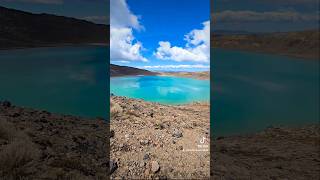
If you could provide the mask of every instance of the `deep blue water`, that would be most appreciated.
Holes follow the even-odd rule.
[[[243,134],[259,131],[269,126],[277,126],[279,125],[297,127],[304,125],[319,123],[319,60],[307,60],[274,55],[261,54],[255,53],[228,50],[218,49],[211,49],[213,80],[211,84],[212,88],[212,100],[211,104],[212,110],[211,129],[218,135]]]
[[[188,78],[175,77],[163,76],[131,76],[129,77],[119,77],[111,78],[110,83],[110,92],[116,95],[129,97],[143,99],[147,101],[157,102],[165,104],[182,104],[189,103],[197,101],[204,101],[209,102],[210,98],[210,84],[209,80],[200,80]]]
[[[8,100],[17,105],[45,110],[63,114],[77,115],[87,117],[101,117],[108,118],[108,100],[109,102],[107,66],[109,54],[109,47],[88,46],[83,47],[69,47],[41,48],[0,51],[0,100]]]

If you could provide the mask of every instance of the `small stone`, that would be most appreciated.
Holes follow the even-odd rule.
[[[165,128],[165,126],[161,123],[157,123],[154,125],[155,129],[160,129],[161,130]]]
[[[174,137],[179,138],[183,137],[183,135],[181,131],[177,129],[174,129],[172,135]]]
[[[125,138],[128,139],[130,138],[130,135],[129,134],[125,134]]]
[[[160,168],[159,163],[156,161],[152,161],[151,164],[151,171],[154,173],[158,172]]]
[[[222,136],[220,136],[216,138],[216,140],[220,140],[225,138]]]
[[[2,106],[7,107],[11,107],[11,103],[8,101],[3,101],[2,104]]]
[[[110,170],[110,174],[112,174],[118,167],[117,162],[116,162],[112,160],[109,161]]]
[[[149,143],[149,141],[147,140],[141,140],[140,143],[142,145],[148,145]]]
[[[142,168],[145,166],[145,162],[142,161],[139,166]]]
[[[143,158],[143,160],[147,160],[150,159],[150,158],[149,154],[145,154]]]
[[[110,138],[113,138],[115,134],[114,130],[110,130]]]
[[[176,140],[173,139],[172,142],[174,144],[176,144]]]
[[[151,171],[147,168],[144,173],[146,175],[144,176],[149,176],[150,172]]]

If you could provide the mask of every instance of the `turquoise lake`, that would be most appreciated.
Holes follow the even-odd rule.
[[[212,76],[212,111],[211,128],[216,135],[246,134],[259,131],[271,126],[282,126],[297,127],[305,125],[319,123],[319,60],[308,60],[275,55],[236,51],[219,49],[211,49]]]
[[[109,48],[100,46],[86,46],[82,47],[66,47],[40,48],[13,50],[0,50],[0,100],[9,100],[15,105],[29,107],[64,114],[95,118],[96,117],[108,118],[108,105],[109,99],[107,66],[109,54]]]
[[[209,94],[209,81],[186,78],[153,76],[144,76],[111,78],[111,92],[118,95],[144,99],[165,104],[182,104],[197,101],[207,101],[211,98],[211,126],[212,132],[216,135],[246,134],[262,130],[269,126],[276,126],[280,125],[297,127],[312,124],[319,123],[319,60],[307,60],[282,56],[237,51],[218,49],[211,49],[212,66],[211,97]],[[41,48],[14,50],[0,50],[0,100],[8,100],[16,105],[34,108],[58,113],[90,117],[108,117],[109,88],[108,65],[109,52],[108,47],[91,46],[69,47]]]
[[[142,99],[148,101],[174,105],[179,104],[184,104],[198,101],[202,101],[209,102],[210,98],[210,80],[200,80],[188,78],[175,77],[165,76],[131,76],[129,77],[115,77],[110,79],[110,92],[116,95]]]

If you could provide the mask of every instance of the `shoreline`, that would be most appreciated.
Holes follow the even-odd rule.
[[[180,77],[196,79],[201,80],[210,80],[210,71],[191,72],[187,72],[186,71],[182,72],[162,72],[158,75],[161,76],[167,76]]]
[[[234,50],[238,50],[252,52],[290,57],[294,58],[298,58],[306,60],[319,60],[320,56],[319,51],[319,35],[319,28],[312,29],[308,29],[296,31],[280,32],[251,33],[243,34],[214,34],[216,33],[211,34],[211,48],[220,48]]]
[[[172,72],[168,73],[167,71],[166,73],[160,72],[153,72],[159,74],[151,75],[126,75],[110,76],[110,78],[128,77],[134,76],[132,77],[141,76],[162,76],[175,77],[179,77],[195,79],[200,80],[210,80],[210,73],[207,71],[203,72],[198,72],[200,73],[194,72]],[[204,75],[200,74],[202,73],[206,74]]]
[[[190,105],[191,106],[195,104],[207,105],[210,106],[210,99],[207,101],[194,101],[186,103],[176,104],[169,104],[153,101],[143,100],[145,99],[139,98],[135,98],[124,96],[120,96],[115,94],[111,92],[110,93],[110,98],[113,97],[118,97],[126,99],[130,99],[135,100],[140,102],[140,101],[148,103],[152,103],[161,105],[166,106],[186,106]]]

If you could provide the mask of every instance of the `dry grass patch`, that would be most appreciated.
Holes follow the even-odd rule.
[[[37,148],[35,147],[33,143],[27,140],[16,140],[11,143],[10,144],[5,146],[0,152],[0,176],[3,177],[14,177],[15,179],[23,177],[30,173],[31,173],[32,169],[31,170],[32,164],[33,162],[39,158],[39,152]]]
[[[6,120],[4,118],[0,117],[0,139],[7,140],[8,140],[8,141],[13,139],[17,136],[17,132],[13,125]]]

